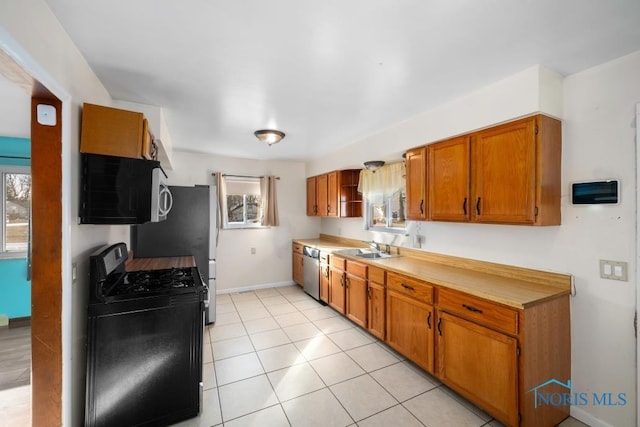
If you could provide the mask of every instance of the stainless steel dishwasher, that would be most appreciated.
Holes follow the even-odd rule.
[[[319,292],[319,260],[320,250],[305,245],[303,248],[303,287],[304,291],[317,300],[320,298]]]

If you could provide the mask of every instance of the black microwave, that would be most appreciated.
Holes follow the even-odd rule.
[[[156,222],[164,220],[171,208],[172,198],[166,179],[167,178],[158,161],[82,153],[81,158],[81,182],[79,212],[80,224],[142,224],[148,222]]]

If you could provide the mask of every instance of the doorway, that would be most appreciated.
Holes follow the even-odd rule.
[[[32,239],[31,252],[32,266],[31,289],[31,390],[32,425],[43,426],[62,426],[62,282],[63,237],[62,220],[62,102],[3,51],[0,49],[0,74],[26,91],[31,98],[30,113],[32,197]],[[48,111],[49,120],[38,120],[38,111],[42,119],[42,111]]]

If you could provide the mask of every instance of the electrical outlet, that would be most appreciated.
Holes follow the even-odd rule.
[[[252,255],[255,255],[256,253],[256,248],[254,247],[253,246],[250,250]]]
[[[600,277],[606,279],[624,281],[628,281],[628,263],[626,262],[607,260],[600,260]]]
[[[77,281],[77,265],[76,263],[72,263],[72,283]]]

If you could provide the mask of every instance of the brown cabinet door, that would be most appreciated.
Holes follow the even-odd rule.
[[[388,290],[386,303],[387,327],[387,343],[396,350],[430,373],[434,373],[434,333],[435,319],[433,306],[418,301],[392,290]]]
[[[470,139],[467,135],[459,138],[428,145],[428,169],[429,219],[433,220],[456,221],[468,221],[470,216],[469,184],[470,172]]]
[[[406,153],[406,219],[421,220],[426,219],[427,215],[426,196],[426,148],[422,147],[417,149],[411,150]]]
[[[338,175],[338,171],[326,174],[327,178],[327,208],[326,215],[328,216],[337,217],[339,214],[339,192]]]
[[[317,216],[328,216],[328,174],[324,174],[316,177],[316,188],[317,210]]]
[[[356,324],[363,328],[367,328],[367,283],[366,279],[351,275],[346,275],[346,316]]]
[[[367,291],[368,302],[367,307],[368,311],[367,316],[367,328],[370,333],[380,339],[384,340],[385,336],[385,287],[375,282],[369,281],[369,285]]]
[[[330,269],[330,284],[329,299],[328,304],[340,313],[343,314],[345,313],[345,281],[346,277],[343,271],[334,269]]]
[[[144,136],[144,117],[142,113],[85,103],[82,112],[82,119],[80,152],[132,158],[141,158],[143,154],[142,147]]]
[[[329,302],[330,273],[328,264],[320,264],[320,300],[327,303]]]
[[[306,212],[307,216],[316,216],[318,207],[317,206],[317,188],[316,177],[308,177],[307,180],[306,203]]]
[[[446,313],[439,312],[437,343],[438,353],[438,376],[452,388],[488,410],[493,415],[501,421],[509,425],[518,425],[518,408],[517,343],[516,339]]]
[[[535,160],[536,152],[535,129],[535,117],[495,127],[479,133],[474,137],[472,152],[474,169],[473,175],[472,219],[478,222],[533,224],[534,220],[536,175]]]
[[[295,282],[301,286],[303,285],[303,255],[299,253],[293,252],[293,256],[292,260],[293,266],[293,278],[294,282]]]

